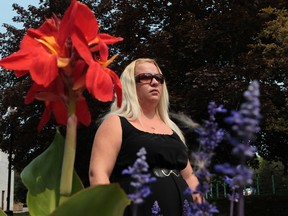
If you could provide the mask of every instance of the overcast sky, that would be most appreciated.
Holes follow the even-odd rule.
[[[27,9],[28,5],[32,5],[36,6],[39,5],[39,0],[0,0],[0,32],[4,32],[5,28],[3,28],[3,23],[6,23],[13,24],[13,26],[17,26],[21,27],[19,23],[15,24],[12,21],[12,17],[16,15],[17,15],[15,11],[12,10],[12,4],[15,3],[20,4],[18,5],[25,7],[23,8]]]

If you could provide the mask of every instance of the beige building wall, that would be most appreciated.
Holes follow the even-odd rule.
[[[7,194],[8,180],[8,154],[4,153],[0,151],[0,208],[4,210],[5,212],[7,209],[7,198],[8,192]],[[14,192],[14,173],[12,169],[11,176],[11,180],[10,199],[10,209],[12,212],[13,208]]]

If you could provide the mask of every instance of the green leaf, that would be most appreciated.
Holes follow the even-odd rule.
[[[0,216],[7,216],[5,213],[1,208],[0,211]]]
[[[108,185],[94,186],[81,191],[77,193],[70,197],[70,199],[65,202],[54,211],[50,216],[62,216],[66,215],[81,216],[85,215],[86,216],[122,216],[127,205],[130,204],[130,201],[125,193],[118,184],[110,184]]]
[[[57,208],[60,204],[60,195],[59,190],[61,173],[63,153],[64,151],[64,138],[57,132],[53,141],[51,145],[40,155],[36,158],[22,171],[21,176],[22,180],[24,184],[28,190],[27,197],[27,201],[29,212],[31,216],[47,216]],[[72,194],[73,194],[83,189],[83,186],[79,178],[74,171]],[[61,197],[61,202],[70,197]]]

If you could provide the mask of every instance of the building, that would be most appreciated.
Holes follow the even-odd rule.
[[[8,154],[4,153],[0,151],[0,208],[4,210],[5,212],[7,209],[7,198],[8,192],[7,194],[8,182]],[[10,211],[13,211],[14,195],[14,172],[12,169],[11,176],[11,180],[10,199]]]

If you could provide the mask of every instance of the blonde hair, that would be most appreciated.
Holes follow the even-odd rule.
[[[135,73],[135,69],[136,65],[142,63],[146,62],[154,64],[158,68],[159,73],[163,74],[162,73],[158,65],[155,60],[148,58],[139,58],[130,63],[124,70],[120,78],[122,86],[122,103],[121,108],[117,107],[116,99],[112,104],[110,112],[108,115],[113,114],[127,118],[127,119],[136,120],[139,116],[141,112],[141,108],[138,99],[136,90]],[[184,137],[181,131],[177,125],[170,119],[169,114],[169,97],[167,87],[165,81],[162,85],[162,92],[159,103],[156,109],[156,111],[162,121],[172,129],[179,136],[181,140],[185,143]]]

